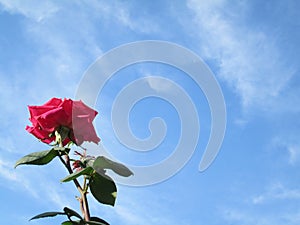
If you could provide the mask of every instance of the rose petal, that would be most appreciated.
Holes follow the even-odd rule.
[[[53,137],[49,137],[49,133],[43,130],[39,129],[35,127],[26,126],[26,130],[30,133],[32,134],[37,138],[43,142],[49,144],[53,141],[56,139]]]

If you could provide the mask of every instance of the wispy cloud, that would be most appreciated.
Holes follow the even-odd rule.
[[[93,15],[88,13],[92,5],[76,4],[68,5],[61,2],[45,1],[41,2],[37,1],[31,1],[27,2],[19,1],[10,2],[12,1],[1,0],[0,4],[2,4],[4,10],[12,14],[19,14],[24,17],[23,26],[26,37],[38,52],[38,55],[31,54],[34,67],[31,67],[31,75],[37,74],[43,78],[46,76],[55,78],[57,84],[62,83],[71,82],[73,77],[80,77],[91,61],[103,53],[95,39],[97,31]],[[69,30],[65,32],[58,32],[65,29]],[[88,65],[86,62],[88,59]]]
[[[279,136],[274,137],[271,141],[270,147],[271,147],[273,153],[277,151],[282,151],[280,152],[284,154],[287,156],[283,158],[285,158],[287,163],[288,163],[292,166],[294,166],[299,165],[300,157],[300,145],[298,135],[294,133],[290,134],[282,134]]]
[[[243,210],[237,209],[227,208],[229,209],[225,209],[222,213],[223,218],[224,216],[225,221],[230,221],[231,224],[241,224],[245,225],[256,224],[262,225],[262,223],[259,223],[260,218],[255,217],[248,212],[243,212]],[[273,223],[270,221],[269,223],[263,225],[268,225]],[[266,222],[265,220],[264,222]]]
[[[130,29],[134,32],[141,33],[147,33],[156,30],[155,26],[147,18],[141,17],[137,19],[132,16],[132,11],[129,4],[120,2],[116,2],[111,4],[105,1],[89,1],[88,3],[78,2],[71,4],[61,2],[45,1],[41,3],[37,1],[31,1],[27,2],[17,1],[13,2],[2,0],[0,2],[4,10],[12,14],[18,14],[24,17],[22,31],[31,45],[30,48],[36,49],[35,54],[31,54],[30,69],[19,68],[18,74],[25,76],[30,84],[35,87],[34,92],[32,89],[28,91],[29,95],[37,100],[42,97],[34,93],[39,92],[49,96],[53,93],[59,93],[56,95],[65,95],[69,96],[74,94],[81,77],[90,64],[98,57],[103,54],[101,47],[106,40],[105,33],[111,26],[115,27],[117,34],[119,29]],[[7,74],[3,70],[3,77]],[[45,88],[46,84],[48,88]]]
[[[278,183],[271,185],[265,193],[253,197],[252,202],[255,204],[260,204],[267,203],[271,201],[278,200],[300,200],[300,189],[290,189],[286,187],[282,184],[281,183]]]
[[[29,18],[33,19],[38,22],[40,22],[48,17],[52,16],[53,14],[59,10],[59,7],[52,1],[36,1],[32,0],[28,1],[25,4],[23,1],[19,0],[13,1],[5,0],[1,0],[0,3],[4,6],[5,10],[7,10],[12,13],[18,14],[20,13],[24,15]]]
[[[225,220],[223,223],[228,223],[232,225],[241,225],[239,224],[247,225],[251,225],[255,224],[260,225],[279,225],[283,224],[290,225],[295,225],[299,224],[300,218],[300,211],[292,212],[287,212],[274,214],[270,214],[263,211],[260,211],[260,212],[243,209],[231,208],[227,209],[223,211],[223,216]]]
[[[228,7],[228,2],[222,0],[208,1],[192,1],[188,1],[188,6],[195,14],[194,22],[198,25],[197,34],[200,40],[199,47],[206,58],[215,60],[218,64],[219,70],[218,74],[223,79],[231,86],[242,99],[243,106],[247,107],[252,106],[263,108],[274,108],[274,99],[277,99],[289,87],[289,82],[295,73],[295,68],[286,63],[285,58],[281,54],[276,42],[276,37],[272,37],[264,30],[254,26],[250,27],[246,22],[247,12],[249,6],[247,2],[243,1],[236,3],[235,7]]]
[[[60,211],[64,206],[74,206],[73,202],[77,203],[75,199],[72,203],[69,193],[72,189],[66,185],[62,187],[59,182],[56,177],[55,178],[45,171],[47,170],[35,170],[39,167],[23,169],[23,168],[14,169],[14,164],[15,162],[7,160],[7,159],[1,156],[0,159],[0,176],[3,181],[4,179],[3,185],[9,183],[8,187],[13,190],[17,190],[23,192],[37,200],[43,200],[43,202],[47,202],[52,205]],[[59,172],[54,174],[64,174],[58,169]],[[55,169],[50,171],[55,171]]]
[[[26,179],[26,175],[19,173],[18,173],[13,169],[14,163],[10,161],[2,159],[2,156],[0,159],[0,175],[2,178],[10,183],[9,187],[11,188],[15,188],[15,187],[20,185],[21,186],[32,196],[36,198],[38,197],[38,196],[32,187],[31,183]],[[10,185],[13,184],[15,185]]]
[[[297,163],[299,161],[300,157],[300,146],[292,145],[293,146],[288,146],[289,159],[289,163],[293,165]]]
[[[133,31],[147,34],[153,32],[157,32],[159,29],[157,25],[153,23],[152,23],[145,18],[143,18],[137,19],[132,16],[129,9],[125,6],[124,8],[124,3],[122,4],[119,3],[115,5],[113,10],[111,11],[114,11],[114,14],[119,22],[124,26],[129,28]]]
[[[300,199],[300,189],[294,188],[289,187],[280,182],[276,182],[266,187],[265,191],[259,194],[250,197],[245,201],[238,201],[238,208],[236,205],[223,207],[220,212],[224,220],[229,223],[234,225],[236,224],[253,225],[251,224],[268,225],[279,225],[283,224],[294,225],[299,224],[300,218],[300,211],[298,206]]]
[[[90,201],[91,210],[98,215],[102,215],[105,219],[113,224],[136,225],[144,225],[153,224],[170,225],[178,223],[179,224],[187,224],[176,216],[171,206],[172,200],[164,198],[148,190],[133,189],[127,188],[123,188],[123,186],[118,186],[118,190],[119,194],[116,204],[114,208],[111,207],[99,206],[99,203],[94,200]],[[160,200],[164,199],[164,205],[160,205]],[[167,205],[171,207],[167,207]]]

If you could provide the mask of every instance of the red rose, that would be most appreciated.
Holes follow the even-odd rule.
[[[26,128],[27,131],[42,141],[48,144],[55,140],[54,132],[62,127],[66,127],[70,129],[69,135],[63,142],[64,146],[71,141],[78,145],[80,145],[85,141],[93,142],[97,144],[100,140],[96,133],[92,122],[98,113],[94,110],[90,108],[81,101],[74,101],[70,99],[63,99],[53,98],[42,106],[28,106],[30,113],[30,120],[32,124],[32,127],[28,126]]]

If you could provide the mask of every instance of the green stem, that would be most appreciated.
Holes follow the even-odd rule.
[[[83,179],[85,179],[83,188],[81,186],[77,179],[74,179],[73,181],[81,196],[79,199],[80,204],[80,208],[86,221],[90,221],[90,213],[87,198],[87,191],[86,182],[86,178]],[[65,155],[65,160],[63,159],[61,155],[59,155],[59,157],[61,161],[65,166],[70,174],[74,173],[73,172],[73,171],[70,164],[70,160],[68,155]]]
[[[84,217],[86,221],[90,221],[90,214],[89,207],[87,199],[87,192],[86,192],[82,194],[82,202],[85,214],[84,213]]]
[[[60,160],[64,165],[65,166],[69,173],[70,174],[74,173],[73,172],[72,167],[71,169],[69,157],[68,155],[65,155],[65,160],[63,159],[61,155],[59,155]],[[82,190],[82,188],[80,184],[77,179],[74,179],[73,181],[77,189],[81,192]]]
[[[84,179],[84,184],[83,189],[77,179],[74,179],[73,181],[81,196],[79,199],[80,204],[80,208],[85,220],[86,221],[90,221],[90,213],[87,198],[86,194],[87,195],[86,176]],[[70,162],[70,159],[68,154],[66,154],[64,155],[65,159],[62,158],[62,155],[59,154],[59,158],[60,160],[64,165],[70,174],[74,173],[73,172]],[[57,143],[58,141],[59,147],[64,147],[62,142],[61,135],[57,132],[55,132],[56,138]]]

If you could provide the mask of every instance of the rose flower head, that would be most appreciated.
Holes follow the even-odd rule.
[[[39,106],[28,106],[30,114],[30,120],[33,126],[27,126],[26,129],[28,132],[32,134],[43,142],[49,144],[55,140],[55,131],[59,132],[62,130],[67,133],[62,141],[64,146],[71,141],[77,145],[81,145],[85,141],[93,142],[97,144],[99,143],[100,139],[97,135],[93,125],[93,121],[98,112],[92,109],[86,105],[81,101],[74,101],[70,99],[65,99],[53,98],[47,102],[43,105]]]

